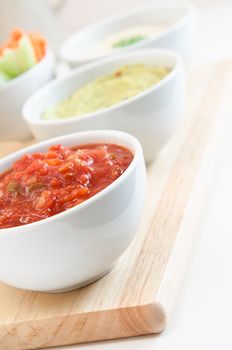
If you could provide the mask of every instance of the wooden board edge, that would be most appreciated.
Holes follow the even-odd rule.
[[[215,184],[222,160],[221,155],[226,147],[226,138],[224,137],[227,129],[231,131],[231,118],[232,109],[230,92],[232,87],[232,80],[229,85],[224,81],[227,93],[223,93],[222,101],[216,105],[216,116],[208,137],[208,144],[203,154],[190,196],[188,204],[185,210],[182,222],[172,251],[170,255],[164,275],[155,296],[156,302],[164,306],[164,310],[168,322],[171,316],[172,312],[180,287],[183,278],[193,249],[198,238],[199,228],[204,217],[205,209],[209,206],[214,183]],[[216,64],[215,67],[220,71],[226,63],[227,73],[232,76],[232,64],[230,60]],[[227,113],[229,109],[231,113]]]
[[[119,338],[124,338],[163,332],[167,322],[167,318],[163,306],[158,303],[154,302],[150,304],[132,307],[78,314],[59,316],[61,317],[33,321],[29,321],[15,324],[7,324],[0,327],[0,343],[4,350],[25,350],[52,347],[64,345],[78,344],[88,342],[92,342],[102,340],[109,340]]]

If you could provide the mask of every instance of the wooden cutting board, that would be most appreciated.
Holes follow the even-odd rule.
[[[232,127],[232,62],[223,62],[199,68],[189,77],[189,95],[186,112],[182,124],[174,137],[157,161],[148,167],[149,187],[144,215],[136,238],[114,269],[106,276],[93,284],[73,292],[52,295],[18,290],[0,283],[0,349],[7,350],[33,349],[107,339],[127,337],[160,332],[164,329],[170,316],[191,248],[197,236],[197,232],[214,182],[224,148],[227,130]],[[1,143],[0,148],[1,156],[23,146],[21,143]]]

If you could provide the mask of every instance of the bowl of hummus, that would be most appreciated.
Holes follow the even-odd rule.
[[[100,129],[113,129],[127,132],[137,137],[142,145],[146,161],[151,162],[171,138],[181,118],[185,102],[185,75],[182,61],[179,55],[173,52],[165,50],[144,50],[124,53],[91,63],[72,71],[72,74],[61,79],[57,79],[46,86],[33,95],[26,103],[23,108],[23,116],[36,139],[41,140],[73,132]]]
[[[187,65],[192,61],[195,43],[195,28],[194,9],[191,4],[161,4],[149,5],[137,8],[129,12],[107,18],[94,23],[73,34],[65,40],[60,50],[60,56],[71,68],[112,55],[133,50],[152,48],[161,48],[173,50],[182,56]]]

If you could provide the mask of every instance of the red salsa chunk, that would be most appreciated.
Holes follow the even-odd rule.
[[[61,145],[55,145],[50,147],[46,153],[25,154],[22,158],[15,162],[10,169],[0,175],[0,228],[8,228],[27,224],[41,220],[52,216],[64,211],[77,205],[88,199],[105,188],[117,179],[127,168],[133,159],[133,155],[131,151],[119,145],[111,144],[92,144],[90,145],[68,147]]]

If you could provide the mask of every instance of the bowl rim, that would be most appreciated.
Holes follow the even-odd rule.
[[[29,69],[18,76],[8,81],[7,82],[5,85],[0,86],[0,93],[4,91],[13,87],[18,84],[23,83],[23,80],[28,78],[31,75],[35,74],[36,70],[40,69],[41,66],[47,61],[49,61],[49,59],[53,59],[53,53],[50,47],[47,47],[46,52],[46,53],[42,59],[38,62],[37,61],[36,65],[30,68]]]
[[[59,220],[70,215],[71,214],[79,211],[95,202],[103,197],[111,191],[119,186],[134,170],[138,163],[141,154],[144,155],[139,141],[131,134],[115,130],[92,130],[90,131],[86,131],[73,133],[52,138],[34,144],[21,149],[7,156],[0,159],[0,166],[4,168],[4,163],[10,162],[12,163],[19,159],[23,154],[28,153],[36,152],[37,149],[42,147],[46,149],[51,145],[64,142],[74,138],[77,138],[75,145],[81,144],[79,145],[91,144],[90,138],[102,138],[107,137],[108,141],[104,143],[111,143],[110,139],[118,139],[118,142],[115,141],[111,142],[120,145],[121,145],[131,150],[134,156],[132,161],[122,175],[98,193],[76,206],[47,218],[28,224],[7,228],[0,229],[0,239],[9,235],[28,232],[32,228],[46,224],[50,222]],[[78,143],[78,138],[88,139],[90,141]],[[124,146],[127,142],[131,146]],[[98,142],[93,141],[94,144],[102,142]]]
[[[177,73],[178,69],[183,65],[182,58],[178,54],[173,51],[165,49],[143,49],[145,50],[132,51],[108,57],[102,60],[92,62],[73,70],[70,74],[63,77],[55,79],[41,88],[26,101],[22,110],[22,114],[25,121],[30,125],[39,126],[60,125],[69,124],[67,125],[78,123],[78,121],[87,120],[94,118],[100,115],[100,114],[113,111],[132,103],[142,98],[148,94],[157,90],[169,83]],[[137,56],[145,56],[137,59],[140,61],[145,62],[147,57],[157,57],[161,55],[174,59],[174,66],[166,76],[156,84],[136,95],[128,99],[119,102],[109,107],[103,108],[96,111],[78,116],[74,116],[63,119],[59,119],[45,120],[40,117],[39,118],[32,116],[31,110],[34,102],[49,91],[53,91],[60,88],[60,86],[75,77],[77,79],[79,74],[85,74],[90,70],[92,70],[97,67],[103,67],[106,65],[129,58],[133,58]]]
[[[67,54],[66,49],[68,47],[77,41],[78,41],[78,37],[90,31],[90,32],[97,28],[103,27],[111,23],[117,23],[117,21],[127,17],[130,18],[142,12],[147,12],[153,10],[176,8],[185,9],[186,11],[181,18],[169,26],[162,32],[145,39],[130,46],[118,49],[115,54],[123,52],[127,52],[133,49],[142,49],[144,45],[160,39],[179,29],[193,14],[195,10],[195,6],[190,2],[180,1],[174,4],[170,3],[162,4],[149,4],[137,7],[132,10],[128,10],[116,15],[112,15],[85,26],[80,30],[75,32],[65,39],[59,51],[61,59],[72,65],[79,64],[83,64],[114,55],[113,53],[107,53],[95,58],[91,59],[84,59],[81,55],[73,57]]]

